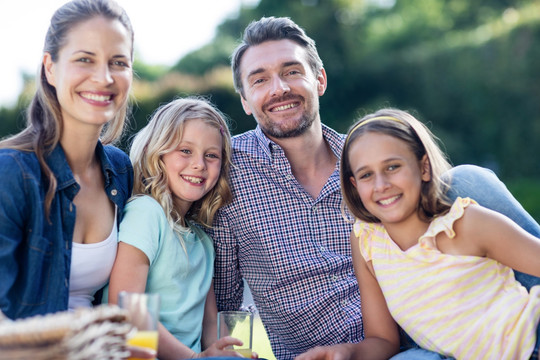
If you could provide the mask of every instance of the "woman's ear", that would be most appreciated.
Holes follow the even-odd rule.
[[[426,153],[422,158],[420,162],[420,166],[422,174],[422,181],[427,182],[431,180],[431,168],[429,159]]]
[[[55,86],[55,81],[53,65],[54,63],[52,60],[51,54],[47,52],[46,51],[43,57],[43,67],[47,81],[51,86]]]

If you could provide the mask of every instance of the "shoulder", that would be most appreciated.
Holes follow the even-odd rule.
[[[255,130],[250,130],[240,134],[233,136],[232,140],[233,154],[246,153],[252,153],[257,148],[258,144],[258,139]]]
[[[3,168],[12,166],[15,167],[35,167],[39,168],[39,163],[35,154],[36,153],[12,149],[0,149],[0,166]]]
[[[340,154],[343,147],[346,135],[339,133],[333,129],[322,123],[322,128],[323,136],[330,146],[332,150],[335,154]]]
[[[233,149],[232,156],[232,165],[230,170],[233,175],[230,180],[233,184],[238,180],[244,180],[241,175],[237,174],[246,171],[252,171],[257,164],[265,164],[269,162],[269,150],[265,150],[264,146],[264,141],[261,134],[258,135],[255,130],[251,130],[238,135],[237,135],[232,138],[232,145]]]
[[[441,252],[448,254],[478,256],[485,256],[484,242],[490,243],[490,239],[494,236],[493,231],[497,231],[498,225],[501,215],[477,204],[475,201],[468,198],[457,198],[452,207],[449,213],[442,217],[437,226],[430,227],[430,232],[433,228],[432,236],[437,236],[436,245]]]
[[[126,205],[126,211],[134,211],[146,213],[160,213],[164,214],[163,208],[155,199],[150,196],[146,195],[137,195],[132,197]]]
[[[3,178],[2,183],[5,184],[10,181],[18,181],[17,179],[23,178],[28,180],[33,178],[40,182],[41,176],[41,168],[38,160],[34,153],[10,149],[0,149],[0,173],[5,174],[9,174],[9,176]]]
[[[122,150],[112,145],[103,145],[103,150],[108,160],[114,168],[118,168],[127,167],[131,168],[131,163],[128,155]]]
[[[139,229],[150,228],[159,231],[169,226],[164,210],[156,200],[147,195],[137,195],[130,198],[123,211],[123,217],[120,226],[123,231],[129,228]]]

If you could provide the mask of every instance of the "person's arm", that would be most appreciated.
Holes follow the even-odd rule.
[[[298,360],[348,360],[355,359],[370,360],[387,359],[399,352],[399,330],[388,309],[383,294],[370,266],[364,259],[361,253],[358,239],[352,230],[350,239],[354,269],[358,281],[362,302],[363,325],[365,337],[362,342],[355,344],[341,344],[315,348],[297,357]]]
[[[220,210],[217,214],[213,228],[206,231],[213,240],[215,249],[214,284],[215,297],[218,310],[239,310],[242,304],[244,287],[243,280],[239,267],[237,240],[234,234],[234,224],[230,223],[227,217],[227,214]]]
[[[139,249],[126,243],[120,242],[118,247],[118,251],[111,275],[109,289],[109,303],[117,304],[118,300],[118,294],[122,291],[144,293],[145,291],[149,267],[149,261],[147,256]],[[158,325],[158,357],[163,360],[185,358],[195,358],[197,354],[177,339],[160,323]]]
[[[217,308],[213,283],[213,280],[212,282],[206,298],[205,307],[205,311],[203,321],[203,329],[201,341],[201,346],[203,350],[204,350],[211,346],[217,339]]]
[[[507,217],[497,212],[478,205],[472,204],[465,209],[465,215],[455,223],[456,241],[460,247],[460,251],[472,255],[484,256],[495,260],[511,268],[540,278],[540,239],[531,235]]]
[[[23,244],[33,248],[35,253],[45,258],[45,251],[42,244],[47,243],[42,237],[25,238],[25,224],[29,223],[32,211],[39,212],[40,209],[34,209],[30,203],[32,198],[25,190],[23,175],[24,171],[12,156],[1,154],[0,159],[0,171],[5,175],[0,186],[0,233],[0,309],[8,318],[15,319],[19,307],[12,302],[13,298],[10,294],[16,283],[17,275],[20,271],[20,266],[29,266],[20,263]],[[43,296],[36,293],[36,300],[43,300]],[[35,207],[44,206],[38,203]],[[29,177],[27,181],[32,182]]]
[[[205,303],[205,310],[203,322],[203,329],[201,343],[202,351],[199,355],[199,357],[205,357],[228,356],[241,357],[241,355],[231,350],[224,349],[229,346],[232,348],[232,345],[242,345],[241,341],[229,336],[224,337],[218,340],[217,335],[217,310],[212,281]]]

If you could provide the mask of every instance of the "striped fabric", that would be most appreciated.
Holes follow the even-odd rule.
[[[368,224],[358,221],[354,225],[355,234],[359,237],[361,251],[366,261],[372,261],[376,276],[386,299],[390,312],[399,325],[423,348],[460,359],[528,359],[534,348],[536,331],[540,317],[540,286],[532,287],[530,295],[515,279],[511,269],[491,259],[472,256],[454,256],[441,253],[436,247],[435,236],[444,231],[449,237],[454,238],[453,223],[463,216],[465,208],[475,201],[458,198],[448,214],[434,220],[416,245],[404,252],[394,243],[380,224]]]

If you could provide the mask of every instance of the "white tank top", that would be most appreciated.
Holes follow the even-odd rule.
[[[91,307],[96,292],[108,283],[117,252],[117,245],[118,231],[116,217],[117,208],[115,211],[115,217],[112,230],[108,238],[101,242],[89,244],[72,243],[72,252],[70,278],[69,301],[68,306],[70,310],[80,307]]]

